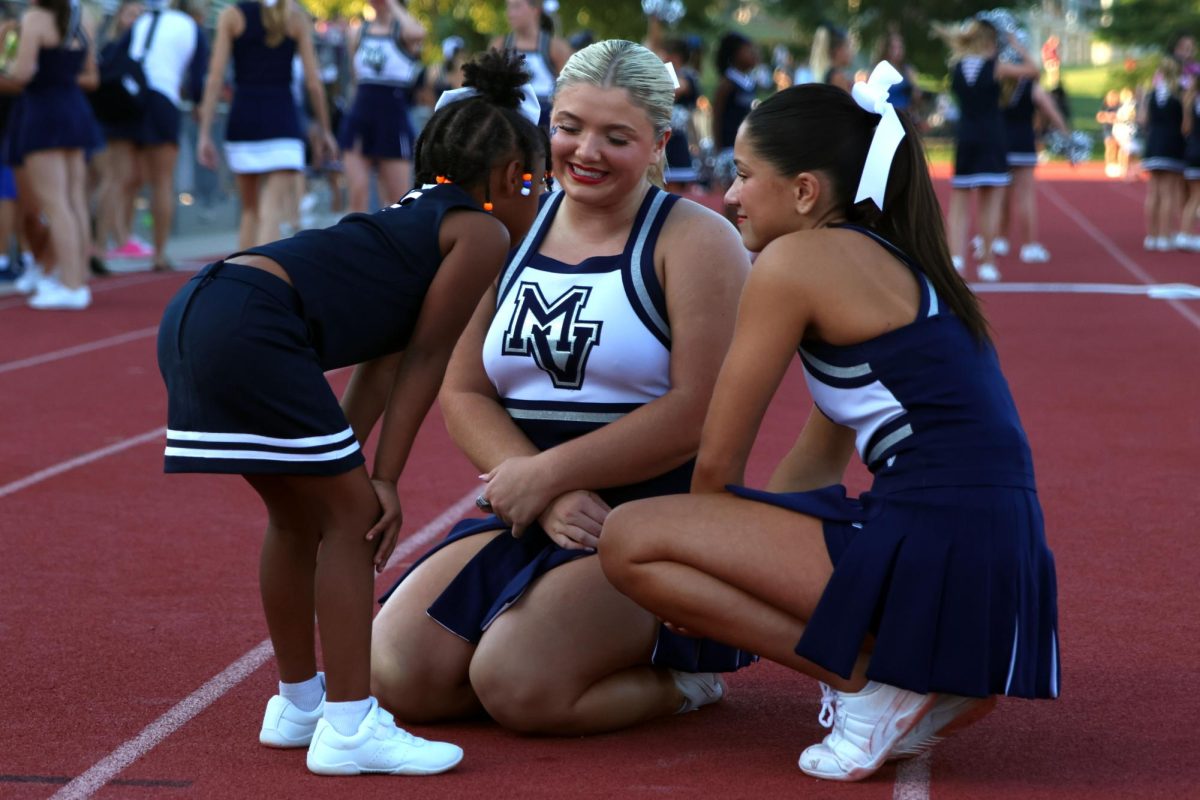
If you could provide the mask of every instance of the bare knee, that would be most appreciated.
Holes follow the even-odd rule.
[[[638,565],[654,559],[657,545],[655,534],[656,526],[652,523],[653,503],[649,501],[641,501],[621,505],[612,511],[605,520],[598,553],[605,575],[616,588],[623,591],[633,577]]]
[[[562,694],[549,684],[551,677],[530,668],[529,664],[498,664],[485,660],[476,659],[471,663],[470,674],[471,684],[484,709],[501,726],[520,733],[535,734],[557,734],[570,732],[572,702],[563,698]]]

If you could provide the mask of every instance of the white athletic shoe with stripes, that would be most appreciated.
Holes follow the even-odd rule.
[[[972,724],[994,710],[997,700],[994,696],[986,698],[969,697],[947,694],[939,694],[929,712],[906,734],[898,741],[889,757],[889,761],[914,757],[922,754],[951,734]]]
[[[856,781],[868,777],[884,764],[900,740],[913,729],[934,705],[937,695],[916,693],[873,681],[858,693],[838,692],[822,682],[822,705],[819,721],[831,730],[821,743],[809,747],[802,752],[798,764],[800,769],[808,775],[829,780]]]
[[[706,705],[718,702],[723,698],[726,692],[725,682],[719,673],[693,673],[674,670],[669,670],[676,686],[684,697],[684,702],[676,713],[681,714],[697,710]]]
[[[450,770],[463,760],[462,748],[452,744],[425,740],[396,726],[393,716],[378,705],[378,701],[372,696],[370,709],[356,732],[349,736],[341,735],[326,719],[319,720],[307,754],[307,768],[315,774],[340,776],[366,774],[419,775],[433,775]]]

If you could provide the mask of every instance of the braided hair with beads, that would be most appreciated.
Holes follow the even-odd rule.
[[[512,50],[492,49],[464,65],[464,87],[472,87],[478,94],[440,108],[426,124],[416,144],[415,175],[417,184],[451,181],[466,188],[486,182],[490,169],[499,160],[515,152],[522,155],[525,173],[550,172],[549,142],[545,131],[521,115],[518,110],[530,76],[524,65],[524,56]],[[540,157],[542,163],[535,169],[534,162]]]

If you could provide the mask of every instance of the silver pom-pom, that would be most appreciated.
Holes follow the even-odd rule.
[[[982,11],[976,14],[975,18],[990,24],[998,31],[998,58],[1002,61],[1009,63],[1018,63],[1022,60],[1009,41],[1010,37],[1015,38],[1024,50],[1028,51],[1030,39],[1028,31],[1023,28],[1013,13],[1009,9],[997,8],[987,11]]]
[[[682,0],[642,0],[643,12],[648,16],[654,16],[667,25],[673,25],[683,18],[687,12]]]
[[[1047,150],[1053,154],[1066,159],[1073,165],[1085,161],[1090,158],[1093,146],[1092,136],[1082,131],[1075,131],[1069,134],[1065,134],[1059,131],[1052,131],[1045,136],[1044,143]]]
[[[734,154],[732,148],[720,152],[714,159],[712,169],[712,175],[719,185],[726,186],[731,185],[735,180],[737,173],[737,169],[734,160]]]

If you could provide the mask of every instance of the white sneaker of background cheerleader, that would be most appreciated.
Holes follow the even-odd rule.
[[[913,729],[932,708],[937,696],[932,694],[925,695],[872,681],[861,691],[854,693],[838,692],[821,682],[822,703],[819,721],[831,730],[821,743],[809,747],[802,752],[798,764],[800,769],[808,775],[829,780],[856,781],[868,777],[883,765],[902,738]]]
[[[952,264],[954,269],[961,274],[964,269],[964,259],[960,256],[952,256]]]
[[[726,685],[719,673],[693,673],[674,670],[669,670],[676,686],[684,697],[683,703],[675,713],[680,714],[694,711],[706,705],[718,702],[723,698],[726,692]]]
[[[998,237],[993,241],[992,248],[993,255],[998,256],[1007,256],[1010,251],[1010,246],[1008,240],[1004,237]]]
[[[14,288],[18,293],[25,294],[30,294],[37,290],[39,283],[44,279],[44,273],[40,266],[34,262],[25,262],[21,273],[14,283]]]
[[[1024,244],[1021,248],[1019,258],[1023,263],[1044,263],[1050,261],[1050,255],[1048,251],[1042,244],[1035,242]]]
[[[83,310],[89,307],[92,299],[90,288],[85,285],[74,289],[66,287],[56,281],[48,281],[44,280],[38,284],[36,293],[27,300],[29,307],[40,310]]]
[[[996,282],[1000,280],[1001,276],[997,268],[992,264],[980,264],[977,269],[977,273],[979,280],[986,282]]]
[[[379,707],[377,699],[371,697],[370,709],[354,734],[348,736],[340,734],[324,717],[318,722],[307,755],[307,767],[313,773],[323,775],[390,774],[395,775],[431,775],[447,771],[459,764],[463,756],[462,748],[452,744],[425,740],[397,727],[391,714]]]
[[[1187,234],[1179,231],[1172,239],[1172,248],[1176,250],[1183,251],[1191,249],[1192,243],[1192,237]]]

